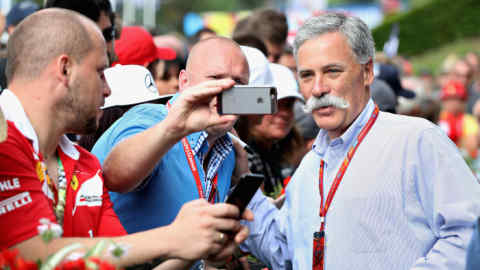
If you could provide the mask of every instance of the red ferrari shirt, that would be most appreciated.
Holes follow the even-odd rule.
[[[38,142],[35,133],[18,100],[10,91],[6,90],[0,97],[0,104],[8,121],[8,139],[0,145],[0,249],[12,246],[38,235],[39,220],[44,217],[56,222],[53,207],[57,198],[57,191],[49,187],[46,180],[42,156],[38,151]],[[67,181],[65,209],[63,227],[63,237],[87,237],[124,235],[126,233],[113,210],[112,205],[107,191],[103,184],[101,167],[96,157],[87,151],[71,142],[64,135],[57,149],[65,171]]]

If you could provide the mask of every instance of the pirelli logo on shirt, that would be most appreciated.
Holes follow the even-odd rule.
[[[31,203],[32,201],[31,197],[29,192],[23,192],[0,202],[0,216],[7,213],[11,212],[15,210]]]
[[[5,181],[0,181],[0,191],[9,191],[14,190],[20,188],[20,182],[18,178],[12,178],[14,179],[3,180]]]

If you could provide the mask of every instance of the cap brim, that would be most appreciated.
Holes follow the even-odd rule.
[[[166,47],[157,47],[157,58],[163,60],[173,60],[177,57],[176,52],[174,49]]]
[[[287,98],[294,98],[300,100],[300,101],[305,102],[305,101],[302,95],[298,93],[294,93],[296,94],[290,94],[282,96],[278,96],[277,99],[278,100],[284,99]]]
[[[100,108],[102,109],[102,110],[114,107],[129,106],[133,106],[146,103],[152,103],[154,102],[158,104],[166,104],[168,100],[172,98],[175,95],[171,94],[167,94],[169,95],[162,95],[157,97],[157,98],[146,100],[141,102],[125,104],[119,104],[121,105],[115,104],[107,104]]]
[[[404,89],[400,89],[397,93],[397,95],[408,99],[412,99],[416,97],[416,93],[413,91],[408,89],[402,88]]]

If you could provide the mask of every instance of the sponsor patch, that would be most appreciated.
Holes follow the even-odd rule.
[[[73,175],[71,182],[71,187],[75,192],[77,189],[79,184],[78,179],[76,176],[77,175]]]
[[[0,181],[0,191],[9,191],[14,190],[20,188],[20,183],[18,178],[12,178],[14,179],[9,179],[4,181]]]
[[[26,205],[31,203],[32,201],[31,197],[29,192],[23,192],[7,199],[0,201],[0,216],[7,213],[11,212]]]
[[[72,215],[74,215],[77,207],[82,206],[88,206],[90,207],[101,206],[102,202],[103,188],[103,182],[99,175],[99,170],[96,175],[90,179],[86,180],[80,187],[77,193],[75,201],[75,205],[73,210]]]

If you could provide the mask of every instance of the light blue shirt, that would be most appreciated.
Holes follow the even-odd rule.
[[[326,228],[325,270],[362,269],[375,270],[436,269],[465,269],[465,250],[471,237],[474,222],[480,214],[480,186],[460,155],[456,147],[439,128],[426,120],[380,112],[377,120],[357,150],[344,176],[326,216]],[[329,140],[325,130],[320,131],[312,150],[306,155],[287,188],[285,205],[278,211],[259,191],[248,206],[255,213],[255,220],[248,224],[251,234],[241,247],[278,270],[288,268],[287,263],[300,270],[312,269],[313,233],[319,230],[320,224],[319,166],[321,159],[325,161],[324,189],[327,193],[345,155],[374,110],[374,103],[370,100],[364,110],[341,137]]]

